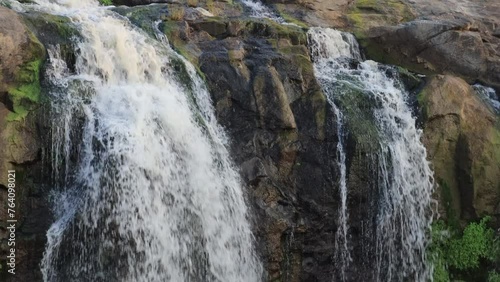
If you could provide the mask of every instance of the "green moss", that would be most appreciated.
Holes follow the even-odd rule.
[[[409,21],[415,18],[415,16],[408,5],[399,0],[357,0],[347,13],[347,18],[352,26],[352,32],[359,38],[364,38],[367,32],[370,27],[395,25],[400,23]]]
[[[198,75],[205,81],[205,76],[199,68],[199,64],[198,57],[196,54],[195,50],[190,49],[187,45],[180,37],[178,33],[180,28],[179,26],[179,22],[166,21],[160,26],[160,30],[162,30],[167,37],[172,48],[180,55],[189,61],[194,66],[196,70]]]
[[[405,68],[397,66],[396,68],[397,68],[399,76],[406,87],[409,91],[416,89],[421,85],[422,81],[422,79],[415,74],[411,72]]]
[[[275,4],[275,6],[277,9],[279,14],[286,22],[294,24],[306,29],[309,27],[306,23],[300,20],[299,20],[285,11],[286,4]]]
[[[99,2],[101,5],[110,6],[108,5],[113,5],[113,1],[111,0],[99,0]]]
[[[366,36],[365,33],[365,28],[363,28],[364,24],[366,21],[364,18],[362,13],[357,12],[353,12],[348,14],[347,13],[347,18],[349,21],[354,27],[352,31],[357,38],[363,38]]]
[[[438,182],[441,189],[440,188],[441,194],[441,205],[445,208],[448,225],[454,229],[458,230],[459,226],[459,220],[458,211],[454,210],[453,195],[451,189],[447,183],[442,179],[438,179]]]
[[[9,89],[9,97],[13,104],[13,112],[9,113],[7,120],[10,121],[18,121],[24,119],[28,114],[33,104],[39,103],[41,90],[40,83],[40,71],[42,63],[42,59],[35,59],[35,60],[24,65],[18,74],[16,80],[20,85]]]
[[[417,101],[420,108],[422,112],[422,116],[424,120],[427,120],[428,116],[428,111],[429,113],[428,106],[428,102],[427,95],[428,95],[425,89],[425,88],[417,94]]]
[[[303,45],[307,44],[307,35],[305,31],[301,28],[295,26],[289,25],[285,25],[277,23],[269,19],[265,19],[263,20],[252,20],[246,21],[245,26],[245,31],[252,35],[261,36],[266,38],[281,39],[288,39],[294,45]]]
[[[38,35],[42,38],[49,39],[45,41],[47,41],[59,43],[66,42],[70,40],[73,37],[78,35],[78,31],[74,26],[69,18],[61,16],[38,12],[35,12],[28,14],[24,17],[26,21],[32,30],[38,31]]]
[[[346,83],[340,83],[337,92],[342,94],[336,95],[336,103],[344,114],[347,125],[347,129],[350,134],[356,141],[356,145],[359,149],[360,152],[372,152],[377,151],[380,137],[373,115],[374,108],[377,104],[373,97],[363,92],[363,90],[356,88]],[[351,83],[356,83],[355,81]]]

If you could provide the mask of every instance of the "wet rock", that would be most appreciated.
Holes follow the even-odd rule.
[[[17,221],[16,240],[16,276],[6,274],[5,258],[7,253],[5,221],[0,222],[0,262],[2,266],[0,273],[3,281],[38,281],[42,280],[39,266],[45,244],[47,228],[50,224],[51,216],[46,203],[47,195],[43,193],[48,181],[42,169],[41,152],[44,145],[43,136],[47,131],[48,123],[43,114],[44,108],[41,77],[41,73],[46,54],[45,48],[36,36],[43,33],[43,38],[48,38],[53,30],[44,28],[47,21],[43,20],[34,26],[29,19],[22,16],[11,10],[0,7],[0,72],[0,202],[7,203],[7,170],[14,170],[16,174],[16,217]],[[7,205],[1,204],[0,209],[0,218],[7,218]],[[32,32],[32,26],[39,28],[41,32]],[[53,45],[63,42],[54,40]]]
[[[267,280],[296,281],[330,281],[334,270],[331,261],[334,249],[334,238],[337,194],[335,188],[335,173],[336,133],[329,122],[335,119],[315,78],[306,43],[306,34],[301,28],[280,25],[272,22],[255,19],[203,19],[188,24],[192,30],[188,37],[179,38],[174,31],[177,26],[171,26],[169,38],[177,50],[189,53],[188,58],[197,65],[207,81],[216,110],[218,120],[226,129],[231,138],[231,153],[248,189],[249,200],[251,204],[259,250],[267,270]]]
[[[470,82],[480,80],[487,84],[499,87],[498,72],[496,72],[500,65],[500,57],[486,46],[484,36],[478,32],[470,29],[466,21],[440,21],[419,20],[396,26],[372,28],[367,36],[361,38],[361,43],[366,50],[369,57],[382,62],[394,64],[406,67],[411,70],[422,73],[451,73],[462,77]],[[491,44],[500,42],[496,40],[491,40]]]

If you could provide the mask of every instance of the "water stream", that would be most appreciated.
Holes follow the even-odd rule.
[[[70,71],[61,58],[57,46],[49,47],[50,63],[47,74],[50,81],[53,106],[52,142],[54,178],[59,180],[52,194],[55,221],[48,232],[48,241],[42,264],[44,281],[240,281],[261,281],[263,269],[256,255],[241,182],[227,151],[227,137],[215,118],[209,94],[194,68],[167,45],[152,38],[119,15],[91,0],[38,0],[36,5],[26,7],[69,17],[82,36],[74,41],[77,58],[75,71]]]
[[[415,121],[410,108],[407,104],[408,94],[397,79],[387,75],[386,67],[372,61],[362,61],[356,41],[352,35],[331,29],[311,28],[308,33],[310,47],[316,75],[336,115],[339,139],[338,152],[338,161],[340,170],[339,187],[341,201],[337,234],[336,265],[342,281],[350,280],[345,274],[351,263],[351,248],[349,239],[348,182],[349,175],[346,166],[346,152],[349,145],[344,142],[346,134],[350,134],[358,126],[355,122],[361,122],[365,131],[356,133],[371,139],[365,141],[372,149],[371,156],[363,161],[374,162],[373,167],[377,168],[377,179],[371,189],[377,189],[378,198],[374,199],[377,209],[375,220],[374,254],[365,254],[376,257],[374,278],[378,281],[428,281],[431,277],[431,268],[428,264],[426,253],[428,242],[428,233],[432,219],[430,208],[433,185],[433,175],[426,157],[426,150],[420,140],[422,132],[415,127]],[[373,129],[367,120],[363,120],[367,115],[374,123]],[[364,100],[368,101],[366,108],[359,108]],[[357,115],[362,112],[366,115],[361,118]],[[357,99],[355,104],[349,104],[353,99]]]

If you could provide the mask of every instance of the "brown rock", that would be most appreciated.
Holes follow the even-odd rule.
[[[425,111],[424,142],[428,150],[428,156],[434,167],[436,181],[439,185],[439,194],[442,204],[442,213],[446,213],[449,219],[463,219],[468,220],[488,215],[497,216],[497,225],[499,222],[497,208],[500,202],[500,131],[498,127],[498,118],[478,97],[472,87],[460,78],[449,76],[438,76],[432,78],[427,84],[419,96],[419,100]]]
[[[465,28],[470,23],[465,20],[446,21],[418,20],[396,26],[371,28],[366,37],[360,39],[362,45],[366,50],[368,57],[381,62],[403,66],[413,71],[428,74],[436,73],[445,74],[449,73],[457,75],[470,82],[480,80],[495,87],[500,87],[499,74],[491,71],[499,68],[500,56],[491,50],[491,46],[485,44],[485,35]],[[500,42],[487,37],[491,39],[491,44]]]

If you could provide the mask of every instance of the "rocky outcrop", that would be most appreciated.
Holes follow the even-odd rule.
[[[47,100],[45,82],[42,75],[46,58],[46,46],[58,46],[63,50],[64,58],[70,66],[74,63],[74,55],[69,47],[74,31],[69,24],[69,19],[40,13],[20,14],[0,6],[0,71],[0,203],[7,203],[8,169],[16,171],[16,262],[16,275],[6,274],[6,255],[11,246],[7,246],[7,238],[8,234],[6,229],[7,205],[0,205],[0,266],[0,276],[3,281],[41,281],[40,264],[46,241],[46,232],[51,222],[51,215],[47,204],[50,181],[50,167],[43,164],[43,154],[48,155],[47,140],[50,130],[50,122],[47,118]]]
[[[496,217],[495,225],[500,226],[500,120],[492,111],[479,97],[468,83],[459,78],[450,76],[436,76],[429,80],[419,96],[419,102],[423,109],[424,117],[424,142],[428,150],[428,155],[433,165],[441,203],[441,214],[446,215],[449,221],[465,220],[470,221],[488,215]]]
[[[132,22],[153,35],[152,21],[162,20],[159,28],[168,35],[169,43],[196,66],[209,87],[219,120],[231,137],[231,153],[245,183],[252,211],[258,247],[267,270],[267,281],[330,281],[338,274],[333,262],[339,203],[337,153],[337,132],[335,118],[314,76],[305,30],[298,27],[278,24],[272,21],[245,17],[240,3],[199,0],[188,3],[172,1],[164,5],[113,8],[119,13],[130,18]],[[48,122],[40,115],[43,93],[40,88],[39,73],[44,57],[44,48],[38,39],[47,47],[58,44],[67,51],[64,56],[70,68],[75,63],[68,38],[75,35],[66,19],[37,13],[25,14],[22,19],[12,11],[0,8],[0,18],[10,19],[0,23],[0,63],[2,70],[0,89],[0,128],[3,138],[0,145],[0,172],[13,168],[23,172],[21,201],[25,219],[20,231],[23,249],[19,266],[27,269],[20,281],[40,281],[38,266],[50,217],[46,207],[43,187],[49,182],[40,167],[40,151],[44,149],[44,133],[48,131]],[[403,25],[398,24],[422,15],[413,12],[407,3],[395,0],[359,0],[352,3],[348,1],[269,1],[286,20],[289,15],[309,24],[350,28],[360,37],[369,57],[404,66],[422,73],[453,73],[471,81],[480,80],[495,86],[499,72],[495,60],[495,39],[460,20],[419,20]],[[466,81],[452,76],[430,78],[420,96],[419,103],[425,110],[424,124],[425,142],[437,176],[446,215],[468,220],[483,216],[499,214],[499,141],[498,118],[482,104]],[[370,107],[372,102],[353,90],[338,102],[351,117],[348,153],[349,210],[351,239],[353,246],[352,255],[359,263],[348,276],[357,281],[366,281],[366,275],[372,271],[373,257],[368,257],[365,243],[372,239],[367,231],[375,222],[372,218],[375,213],[370,201],[373,186],[367,156],[376,140]],[[113,1],[117,5],[137,5],[156,1]],[[413,90],[419,87],[419,80],[408,74],[407,78]],[[182,63],[173,61],[171,66],[182,72]],[[5,178],[0,195],[5,198]],[[0,226],[0,235],[5,237],[5,228]]]
[[[44,180],[36,163],[40,160],[42,144],[36,123],[36,112],[41,99],[40,70],[45,54],[44,48],[35,36],[27,27],[20,16],[16,13],[8,9],[0,7],[0,63],[0,203],[0,216],[2,220],[0,224],[0,260],[2,275],[8,281],[14,277],[25,281],[36,280],[37,274],[32,270],[37,268],[44,245],[44,232],[46,228],[38,229],[50,217],[41,217],[36,214],[43,213],[43,205],[40,201],[41,196],[39,182]],[[15,209],[16,231],[16,272],[18,276],[7,275],[6,256],[11,246],[7,245],[8,232],[6,219],[11,218],[7,212],[8,178],[8,170],[14,170],[16,178]]]
[[[366,35],[360,38],[361,43],[367,52],[367,56],[379,61],[402,66],[414,71],[427,74],[436,73],[445,73],[457,75],[465,79],[469,82],[479,81],[500,89],[500,56],[498,52],[500,45],[500,39],[480,31],[465,19],[447,21],[441,20],[434,21],[428,20],[418,20],[396,26],[388,26],[371,28]]]
[[[232,137],[232,155],[246,183],[256,222],[256,237],[264,239],[259,242],[259,250],[265,261],[268,281],[327,281],[332,278],[333,268],[331,258],[333,254],[336,206],[335,169],[336,137],[330,122],[334,119],[315,79],[306,43],[306,34],[296,27],[284,27],[271,22],[254,20],[216,21],[211,18],[187,23],[190,33],[178,40],[172,40],[180,50],[196,50],[192,55],[203,73],[213,96],[218,119]],[[171,32],[169,38],[177,38]]]
[[[346,16],[348,20],[348,25],[339,28],[346,29],[353,32],[356,36],[361,38],[370,33],[370,29],[375,27],[392,26],[413,20],[415,17],[415,11],[413,11],[406,0],[353,0],[350,4],[346,12]]]

